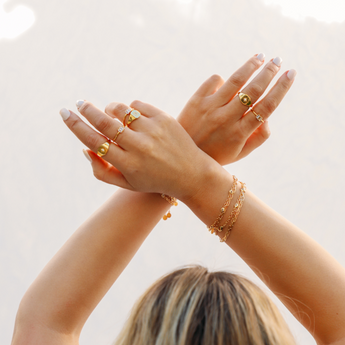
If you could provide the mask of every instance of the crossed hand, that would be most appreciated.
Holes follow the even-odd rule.
[[[131,118],[131,123],[122,129],[131,116],[129,107],[121,103],[110,103],[103,112],[89,102],[77,101],[78,111],[96,128],[91,128],[74,113],[65,109],[59,111],[67,126],[91,151],[88,151],[95,177],[102,181],[135,191],[163,193],[176,196],[180,200],[191,197],[206,182],[205,178],[212,170],[243,158],[267,140],[270,134],[267,120],[285,96],[292,84],[297,73],[293,70],[285,72],[263,99],[259,100],[279,70],[282,60],[278,57],[269,61],[255,78],[243,89],[249,79],[264,63],[263,53],[251,58],[225,82],[219,75],[213,75],[202,84],[188,102],[177,119],[151,105],[138,101],[131,102],[130,107],[141,113],[140,117]],[[101,158],[96,154],[105,142],[111,143],[105,150],[106,155]],[[247,106],[249,100],[239,97],[239,91],[251,100],[252,107]],[[125,118],[127,109],[129,114]]]

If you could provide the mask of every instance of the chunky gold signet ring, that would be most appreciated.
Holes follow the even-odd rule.
[[[97,151],[97,155],[100,157],[102,157],[106,155],[109,149],[109,142],[106,142],[100,146],[99,147]]]
[[[252,103],[251,100],[250,96],[249,96],[246,94],[239,92],[239,98],[242,104],[246,106],[250,107]]]
[[[128,121],[126,125],[129,126],[130,124],[141,116],[141,113],[140,112],[136,110],[132,110],[129,117]]]

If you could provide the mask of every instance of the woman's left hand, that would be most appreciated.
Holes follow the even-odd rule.
[[[101,180],[134,191],[163,193],[174,196],[183,201],[193,196],[206,181],[208,172],[216,167],[221,168],[214,160],[198,148],[184,129],[173,117],[150,105],[137,101],[132,102],[131,107],[139,111],[142,115],[134,121],[121,133],[117,134],[119,128],[123,127],[120,121],[109,116],[88,102],[79,103],[79,111],[99,132],[90,127],[74,113],[65,109],[59,111],[70,130],[95,154],[103,143],[110,142],[108,152],[102,157],[107,163],[93,156],[92,161],[99,163],[99,169],[94,169],[95,177]],[[110,141],[117,135],[116,144]],[[125,108],[122,108],[122,116],[125,116]],[[200,171],[206,172],[200,175]]]

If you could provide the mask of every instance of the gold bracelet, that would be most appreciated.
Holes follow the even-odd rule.
[[[236,191],[236,188],[238,179],[233,174],[233,181],[232,188],[229,190],[227,198],[224,204],[220,210],[220,214],[214,222],[208,229],[212,234],[216,232],[216,231],[221,232],[223,231],[224,226],[220,226],[220,222],[224,216],[227,210],[228,206],[229,206],[234,195]]]
[[[166,200],[169,204],[173,206],[177,206],[178,205],[177,200],[175,197],[172,197],[168,195],[162,194],[161,193],[161,197]],[[172,218],[171,217],[170,209],[169,209],[168,213],[162,217],[164,219],[162,220],[167,220],[168,218]]]
[[[241,184],[241,188],[239,197],[235,205],[234,206],[232,211],[226,222],[224,223],[223,227],[228,226],[228,229],[224,237],[220,239],[220,242],[225,242],[228,238],[241,210],[245,197],[246,187],[245,183],[240,182]]]

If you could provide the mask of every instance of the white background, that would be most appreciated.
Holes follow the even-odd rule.
[[[102,109],[111,101],[131,102],[134,98],[149,102],[176,116],[196,88],[211,74],[218,73],[225,78],[255,53],[264,52],[268,60],[279,55],[284,60],[280,74],[293,67],[298,71],[297,79],[289,94],[269,121],[272,133],[267,143],[244,160],[227,167],[228,171],[236,175],[265,202],[298,226],[320,243],[344,265],[344,191],[345,153],[343,96],[344,92],[345,23],[325,23],[301,14],[299,22],[283,14],[279,7],[269,6],[260,0],[193,0],[189,1],[167,0],[80,1],[76,0],[10,0],[3,7],[9,13],[19,4],[24,4],[33,11],[36,19],[33,27],[15,39],[0,39],[0,257],[0,336],[2,344],[10,344],[15,315],[21,298],[30,284],[47,262],[80,224],[115,191],[115,187],[103,184],[95,179],[82,153],[83,145],[71,134],[62,121],[58,112],[62,106],[75,110],[76,99],[87,99]],[[158,277],[182,264],[201,263],[213,269],[225,269],[241,273],[257,282],[257,278],[231,250],[209,234],[203,224],[183,205],[178,206],[169,222],[159,223],[131,263],[91,316],[82,333],[81,344],[112,344],[135,299]],[[299,344],[315,344],[311,337],[277,301]]]

